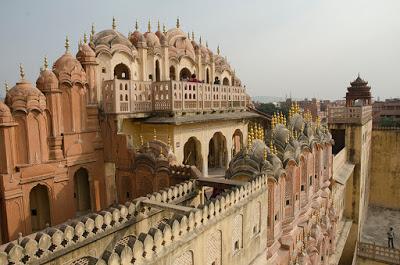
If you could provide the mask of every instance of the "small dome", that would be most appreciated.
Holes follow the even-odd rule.
[[[146,47],[146,41],[142,33],[141,33],[137,30],[135,30],[129,37],[130,42],[137,48]]]
[[[289,137],[289,131],[285,126],[281,124],[277,124],[274,130],[274,136],[275,140],[283,145],[288,141]]]
[[[167,44],[167,39],[164,33],[159,30],[154,34],[159,38],[160,42],[160,43],[162,46],[166,46]]]
[[[89,62],[94,63],[92,62],[96,62],[96,58],[95,60],[96,55],[92,48],[86,43],[84,43],[79,46],[79,50],[76,55],[77,60],[81,62],[82,63]]]
[[[289,122],[292,128],[299,132],[303,131],[304,127],[304,120],[302,116],[298,113],[295,113],[291,118]]]
[[[111,47],[114,45],[118,44],[126,46],[129,48],[133,47],[131,42],[121,33],[115,30],[111,29],[107,30],[104,30],[94,35],[93,40],[95,46],[102,45],[102,44]]]
[[[152,48],[159,48],[161,46],[160,41],[156,34],[152,32],[147,32],[143,34],[146,40],[147,47]]]
[[[50,91],[58,88],[58,80],[56,76],[53,72],[53,71],[49,69],[44,69],[46,70],[42,70],[36,82],[36,84],[37,88],[43,92],[46,91]]]
[[[12,117],[11,112],[8,106],[2,101],[0,101],[0,122],[6,118]]]
[[[42,111],[46,108],[46,99],[42,92],[25,79],[21,79],[14,87],[9,90],[6,96],[6,104],[13,110],[11,111],[21,110],[26,112],[35,109]]]
[[[60,81],[60,82],[65,81],[75,82],[76,81],[85,82],[86,80],[86,76],[84,71],[79,61],[75,58],[68,52],[64,54],[54,63],[53,68],[53,70],[56,75]]]

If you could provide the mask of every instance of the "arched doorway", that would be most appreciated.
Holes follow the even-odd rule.
[[[209,84],[210,82],[209,70],[207,67],[206,72],[206,83]]]
[[[161,81],[160,78],[160,65],[158,60],[156,60],[155,66],[155,70],[156,80],[154,81],[158,82]]]
[[[176,81],[176,77],[175,68],[174,66],[170,66],[169,72],[170,78],[170,80],[172,80]]]
[[[91,209],[90,190],[89,179],[88,171],[84,168],[80,168],[75,172],[74,177],[74,195],[76,210],[76,215],[78,216],[83,214],[87,212]]]
[[[190,78],[191,77],[191,73],[189,69],[188,68],[185,68],[181,69],[179,76],[180,80],[183,81],[181,80],[186,80]]]
[[[117,79],[121,79],[128,80],[130,79],[130,73],[129,69],[125,64],[121,63],[117,65],[116,65],[114,69],[114,75]]]
[[[188,165],[193,165],[197,167],[201,172],[203,170],[202,165],[203,161],[201,153],[201,144],[199,140],[195,137],[190,137],[188,141],[185,143],[184,148],[184,155],[183,164]]]
[[[240,151],[243,145],[243,135],[240,129],[236,129],[232,137],[233,146],[232,147],[232,157]]]
[[[229,80],[227,77],[224,77],[223,80],[223,85],[228,85],[229,86],[230,85]]]
[[[50,211],[49,196],[48,188],[44,185],[39,184],[33,188],[30,192],[29,200],[30,204],[31,221],[32,233],[43,229],[51,225]]]
[[[225,170],[227,163],[227,150],[226,139],[224,135],[220,132],[216,132],[213,136],[209,142],[209,146],[208,163],[209,172],[211,175],[213,171],[219,171],[217,172],[223,171]]]

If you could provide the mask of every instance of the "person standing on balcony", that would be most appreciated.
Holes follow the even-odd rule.
[[[390,248],[394,248],[394,234],[393,227],[390,227],[389,231],[387,232],[388,238],[388,247]]]
[[[218,84],[219,86],[220,82],[220,81],[218,77],[215,77],[215,79],[214,84]]]

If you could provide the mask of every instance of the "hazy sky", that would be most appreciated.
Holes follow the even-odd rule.
[[[400,0],[276,0],[272,1],[260,0],[227,0],[223,1],[211,0],[194,1],[188,0],[144,0],[140,1],[126,0],[78,0],[58,1],[54,0],[40,1],[0,0],[0,27],[1,31],[0,56],[0,82],[8,81],[12,87],[18,78],[18,64],[23,62],[27,79],[35,82],[40,68],[43,63],[43,56],[47,55],[51,64],[64,52],[64,43],[65,35],[69,35],[73,53],[76,52],[78,42],[84,32],[90,32],[91,22],[95,23],[96,31],[111,27],[112,16],[116,17],[119,31],[125,34],[134,29],[134,21],[138,19],[142,32],[147,28],[147,20],[151,20],[155,29],[157,20],[172,28],[178,16],[181,20],[181,26],[184,31],[194,31],[197,37],[201,35],[214,51],[219,43],[222,52],[234,68],[252,96],[280,96],[291,95],[296,98],[313,97],[336,99],[343,97],[348,83],[356,77],[358,72],[371,84],[375,98],[400,97]]]

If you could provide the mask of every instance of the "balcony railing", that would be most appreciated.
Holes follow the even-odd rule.
[[[362,106],[346,107],[343,106],[339,107],[332,107],[328,109],[328,122],[332,124],[337,123],[344,123],[363,124],[368,121],[371,120],[372,116],[372,106]]]
[[[244,87],[238,87],[200,83],[172,81],[150,82],[114,79],[112,80],[104,81],[102,90],[103,96],[103,108],[106,113],[113,113],[117,114],[130,113],[170,112],[180,113],[187,112],[217,111],[220,110],[244,110],[247,105],[247,97]]]
[[[400,264],[400,250],[398,249],[387,248],[387,247],[377,245],[368,243],[358,242],[357,245],[357,255],[360,257],[367,258],[376,261],[381,261],[386,263],[387,262],[391,264]]]

